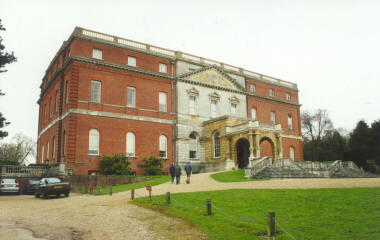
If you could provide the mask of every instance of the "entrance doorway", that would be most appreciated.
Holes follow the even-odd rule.
[[[238,140],[236,144],[237,156],[237,161],[239,170],[240,169],[242,169],[248,166],[250,153],[249,152],[249,142],[247,139],[243,138],[242,138]]]

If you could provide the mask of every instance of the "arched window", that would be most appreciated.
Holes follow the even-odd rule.
[[[215,133],[214,134],[214,157],[220,157],[220,142],[219,133],[217,132]]]
[[[89,132],[89,149],[88,154],[91,155],[99,155],[99,131],[96,129],[91,129]]]
[[[159,138],[159,157],[164,158],[168,157],[167,156],[167,137],[163,135],[162,134]]]
[[[189,138],[189,158],[196,158],[197,148],[197,133],[195,132],[191,132],[191,134],[189,136],[190,140]]]
[[[126,136],[126,156],[129,156],[134,157],[135,155],[135,136],[132,132],[128,132]]]
[[[290,159],[294,160],[295,158],[295,151],[294,147],[290,147]]]

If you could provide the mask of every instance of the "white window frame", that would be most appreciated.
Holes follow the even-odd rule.
[[[126,156],[129,157],[135,157],[135,136],[133,132],[128,132],[126,135]]]
[[[159,111],[162,112],[167,112],[167,93],[165,92],[159,92]]]
[[[221,156],[220,151],[220,136],[219,132],[215,132],[213,136],[214,148],[214,158],[217,158]]]
[[[270,116],[271,123],[274,124],[276,123],[276,113],[273,111],[271,111]]]
[[[189,96],[189,114],[192,115],[196,115],[196,96]]]
[[[91,80],[91,85],[90,98],[90,102],[95,103],[100,103],[101,99],[101,91],[102,83],[101,81]],[[94,90],[95,84],[99,84],[98,87],[97,92],[95,88]]]
[[[274,97],[275,95],[274,89],[270,88],[272,89],[269,89],[269,96]]]
[[[102,51],[101,49],[93,48],[92,57],[96,59],[102,60],[103,59],[102,56]]]
[[[131,107],[134,108],[136,107],[136,88],[134,87],[127,87],[127,107]]]
[[[230,106],[231,110],[231,114],[232,116],[236,116],[237,115],[237,111],[238,105],[237,103],[231,103]]]
[[[136,57],[130,56],[128,56],[128,61],[127,65],[135,67],[137,66],[137,61]]]
[[[255,108],[251,108],[251,118],[252,120],[256,120],[257,118],[257,109]]]
[[[289,114],[288,117],[288,128],[291,130],[293,130],[293,119],[291,114]]]
[[[41,163],[43,163],[44,159],[43,160],[44,156],[44,144],[42,144],[41,157]]]
[[[251,84],[250,87],[250,92],[254,92],[252,93],[256,92],[256,86],[253,84]]]
[[[287,93],[286,94],[286,99],[287,101],[291,101],[291,94]]]
[[[159,157],[162,158],[167,158],[167,137],[164,135],[160,135],[159,140]]]
[[[99,150],[100,134],[98,130],[96,129],[90,129],[89,134],[89,141],[88,155],[99,155]]]
[[[161,63],[159,63],[159,72],[162,73],[167,73],[167,64]]]
[[[197,157],[197,150],[198,146],[197,135],[195,132],[191,132],[191,134],[189,136],[189,158],[192,159],[196,159]],[[194,157],[192,157],[192,152],[194,153]]]
[[[212,118],[216,118],[217,116],[217,100],[211,100],[210,103],[210,117]]]
[[[293,160],[295,159],[295,148],[291,146],[289,150],[289,158]]]

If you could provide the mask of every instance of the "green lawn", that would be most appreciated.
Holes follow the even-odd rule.
[[[145,188],[147,186],[153,186],[157,185],[170,181],[171,176],[151,176],[155,178],[151,180],[150,180],[133,183],[120,185],[116,186],[113,186],[112,191],[114,193],[126,191],[133,189]],[[102,188],[102,195],[109,194],[109,188],[108,186]],[[99,189],[94,189],[94,193],[95,195],[99,195]]]
[[[262,239],[259,235],[265,233],[267,228],[267,221],[249,222],[234,220],[221,214],[213,209],[213,216],[206,216],[205,201],[208,198],[212,199],[212,203],[218,208],[235,217],[250,219],[265,219],[269,211],[275,211],[276,219],[282,227],[297,239],[330,240],[334,239],[349,240],[380,239],[380,188],[353,188],[349,189],[313,189],[291,190],[260,190],[256,189],[240,190],[241,189],[218,191],[176,194],[172,194],[172,198],[179,202],[179,204],[173,200],[170,206],[165,206],[165,196],[159,196],[153,197],[153,204],[146,198],[140,198],[130,202],[158,210],[172,216],[180,217],[193,224],[208,235],[212,239]],[[292,239],[276,226],[276,231],[281,231],[274,239],[279,240]],[[195,206],[195,208],[189,208],[184,206]]]
[[[244,170],[232,170],[234,171],[229,171],[213,174],[210,176],[215,180],[221,182],[236,182],[253,181],[259,181],[264,179],[248,179],[244,177]]]

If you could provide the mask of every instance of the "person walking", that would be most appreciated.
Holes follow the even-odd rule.
[[[190,178],[192,171],[192,167],[190,162],[188,162],[185,166],[185,171],[187,176],[186,183],[189,184],[190,182]]]
[[[169,170],[171,177],[171,183],[173,184],[174,183],[175,173],[175,167],[173,163],[172,163]]]
[[[175,167],[175,174],[176,180],[176,184],[180,184],[180,178],[182,169],[181,168],[178,164],[178,162]]]

